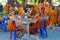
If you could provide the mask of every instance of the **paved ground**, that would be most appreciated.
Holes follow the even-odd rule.
[[[60,28],[58,26],[55,30],[49,29],[48,30],[48,38],[43,39],[45,40],[60,40]],[[0,40],[10,40],[9,37],[9,32],[4,32],[0,30]],[[25,40],[33,40],[32,38],[34,38],[38,38],[36,39],[42,40],[41,36],[40,39],[37,35],[36,37],[32,35],[32,36],[33,37],[31,38],[29,37],[26,35],[25,38]],[[22,40],[20,38],[16,40]],[[13,39],[12,38],[12,40],[13,40]]]

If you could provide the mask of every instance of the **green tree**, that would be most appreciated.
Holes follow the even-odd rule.
[[[22,0],[23,4],[22,2],[23,7],[25,7],[28,0]]]

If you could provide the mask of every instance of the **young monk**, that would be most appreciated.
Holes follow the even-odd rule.
[[[10,39],[12,39],[12,32],[14,32],[14,40],[16,40],[16,26],[15,21],[12,21],[11,18],[8,22],[8,29],[10,32]]]
[[[16,27],[15,16],[13,12],[12,14],[9,21],[8,22],[8,29],[10,32],[10,39],[12,39],[12,34],[14,31],[14,40],[16,40]]]
[[[45,16],[46,26],[49,26],[49,14],[47,9],[48,9],[47,5],[45,8]]]
[[[54,23],[55,17],[54,19],[54,14],[52,12],[52,7],[49,5],[47,5],[47,11],[49,18],[48,22],[49,24],[48,28],[50,28],[50,25],[51,27]],[[53,20],[52,21],[52,19],[53,19]]]

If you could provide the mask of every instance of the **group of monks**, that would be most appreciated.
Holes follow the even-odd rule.
[[[60,18],[58,18],[59,14],[58,16],[58,10],[60,10],[60,6],[56,7],[52,7],[52,6],[46,3],[42,3],[38,4],[34,4],[30,9],[28,7],[28,12],[27,13],[30,18],[36,18],[37,20],[37,22],[35,24],[33,23],[34,24],[33,27],[30,27],[31,31],[35,28],[38,27],[36,28],[40,28],[40,23],[42,19],[40,16],[41,16],[41,15],[45,17],[49,17],[50,18],[45,18],[46,24],[47,26],[56,24],[60,24]],[[13,12],[15,11],[19,13],[20,15],[24,15],[25,13],[23,6],[19,6],[13,7],[15,6],[9,6],[9,3],[6,3],[5,8],[4,6],[4,11],[5,13],[9,13],[9,10]],[[10,20],[8,25],[9,31],[10,29],[15,30],[16,29],[15,25],[16,26],[15,24],[13,25],[11,20]],[[19,26],[20,30],[22,28],[25,30],[25,28],[21,26],[20,28]],[[13,27],[14,25],[14,29]]]

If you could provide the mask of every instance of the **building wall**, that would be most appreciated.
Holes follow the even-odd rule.
[[[3,6],[6,4],[7,0],[0,0],[0,4],[1,2]]]
[[[56,6],[60,5],[60,0],[52,0],[52,4],[55,6]]]

